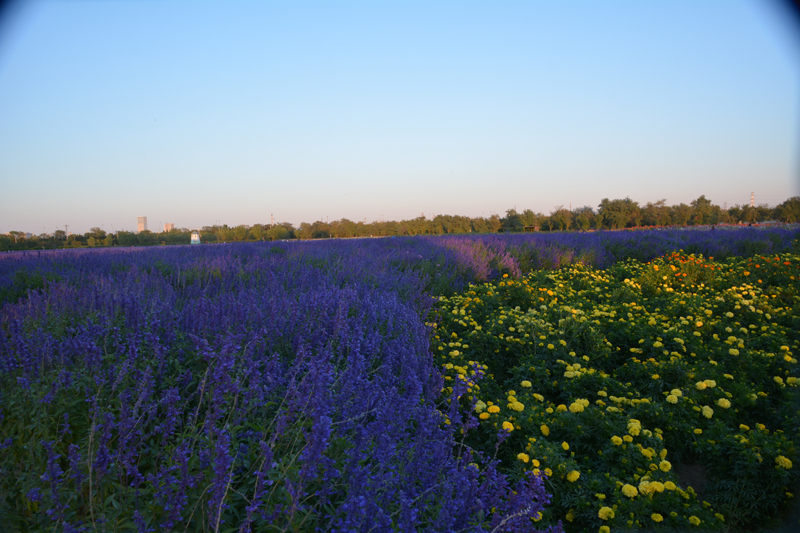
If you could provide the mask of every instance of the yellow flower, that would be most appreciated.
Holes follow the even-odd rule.
[[[658,374],[653,374],[651,377],[656,380],[660,378],[660,375]]]
[[[562,404],[561,404],[557,406],[556,411],[559,412],[563,412],[567,410],[567,409],[566,405]]]
[[[719,513],[715,513],[715,517],[719,520],[724,522],[724,517],[723,515]]]
[[[729,354],[734,356],[738,356],[739,355],[739,351],[736,349],[733,348],[729,349]]]
[[[574,470],[570,472],[569,472],[566,477],[569,482],[574,482],[578,480],[580,476],[580,472]]]
[[[696,388],[699,390],[704,390],[707,388],[707,384],[704,382],[697,382],[696,384]]]
[[[604,506],[599,509],[598,516],[603,520],[609,520],[615,518],[615,513],[613,509],[606,506]]]
[[[702,429],[698,428],[695,428],[694,431],[694,433],[698,435],[702,434]]]
[[[664,472],[666,472],[670,471],[671,467],[671,463],[669,461],[663,460],[659,463],[659,469]]]
[[[671,481],[666,481],[664,484],[665,488],[668,490],[673,491],[677,488],[675,484]]]
[[[495,405],[491,405],[493,406],[489,406],[488,409],[487,409],[489,413],[499,413],[500,411],[500,410],[499,406]]]
[[[549,435],[550,431],[548,427],[548,426],[543,424],[543,425],[540,426],[540,430],[545,437]]]
[[[483,401],[479,400],[475,405],[475,408],[474,408],[477,413],[482,413],[487,406],[486,405]]]
[[[549,467],[544,469],[545,474],[549,477],[550,476],[552,476],[552,471]]]
[[[572,403],[569,407],[569,411],[573,413],[579,413],[584,411],[584,407],[582,403],[576,401]]]
[[[526,380],[525,380],[521,382],[521,386],[525,388],[531,388],[532,386],[531,382]]]
[[[513,431],[514,427],[512,423],[508,421],[504,421],[502,425],[502,427],[505,431],[509,432]]]
[[[625,484],[621,489],[624,495],[630,498],[632,498],[638,495],[638,491],[637,488],[629,484]]]
[[[670,392],[670,394],[678,397],[682,397],[682,392],[681,390],[676,388],[677,389],[672,389]]]
[[[725,316],[729,318],[733,318],[734,314],[731,312],[726,312]]]
[[[479,417],[481,420],[485,420],[490,418],[490,414],[486,412],[482,412],[484,413],[480,413]]]
[[[529,461],[530,460],[528,455],[524,453],[520,453],[517,455],[517,459],[525,463],[528,463]]]
[[[712,418],[714,412],[713,409],[708,406],[703,406],[702,411],[703,416],[709,419]]]
[[[659,348],[663,346],[663,344],[661,342],[657,341],[653,343],[653,347],[655,348]]]
[[[566,519],[570,522],[572,522],[575,518],[575,514],[573,509],[570,509],[567,514],[566,517]]]
[[[775,461],[778,466],[788,470],[792,468],[792,461],[787,458],[781,455],[780,455],[776,457]]]
[[[604,525],[599,528],[598,533],[610,533],[610,528],[607,526]]]
[[[524,404],[518,401],[516,401],[509,404],[509,405],[511,409],[516,411],[521,413],[524,409]]]
[[[691,516],[690,516],[688,520],[692,525],[699,526],[701,522],[701,520],[697,517],[693,515]]]
[[[570,450],[569,449],[569,444],[566,442],[562,442],[562,448],[566,451]]]
[[[669,403],[676,404],[678,401],[678,397],[674,395],[671,394],[667,396],[666,399]]]
[[[656,522],[658,523],[663,521],[663,516],[657,513],[653,513],[651,516],[651,519]]]
[[[549,344],[548,343],[547,348],[551,350],[554,349],[554,345],[553,344]]]
[[[747,425],[743,424],[740,424],[739,427],[740,430],[745,431],[749,431],[750,429]]]
[[[623,441],[620,437],[616,436],[612,436],[611,440],[614,445],[621,445]]]
[[[730,408],[731,404],[731,402],[725,398],[721,398],[717,401],[717,405],[725,409]]]

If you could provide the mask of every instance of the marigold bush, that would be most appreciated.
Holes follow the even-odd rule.
[[[566,530],[596,530],[601,527],[684,528],[698,526],[721,530],[731,525],[747,527],[767,522],[786,508],[797,482],[798,372],[797,355],[800,350],[800,257],[790,253],[719,260],[677,251],[647,262],[627,259],[602,271],[582,264],[469,286],[463,293],[439,299],[435,349],[449,385],[454,378],[453,368],[479,369],[484,378],[475,380],[464,402],[480,400],[497,406],[467,441],[480,450],[482,435],[487,437],[506,425],[515,429],[498,449],[498,456],[514,475],[550,469],[546,483],[554,502],[545,511],[545,524],[562,520]],[[689,487],[681,475],[685,465],[699,465],[705,470],[702,486]],[[540,462],[541,468],[507,458],[521,452]],[[511,394],[525,409],[510,409],[502,399]]]

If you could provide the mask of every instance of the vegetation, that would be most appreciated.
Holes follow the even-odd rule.
[[[587,206],[571,210],[558,206],[548,215],[527,209],[521,212],[509,208],[504,217],[492,214],[489,218],[443,215],[428,218],[421,216],[412,220],[379,222],[356,222],[346,219],[329,222],[302,223],[296,229],[289,222],[273,225],[257,224],[250,226],[206,226],[200,230],[202,243],[260,241],[274,241],[278,240],[431,235],[536,231],[554,231],[615,229],[670,226],[694,226],[728,224],[756,224],[770,220],[785,223],[800,223],[800,197],[793,197],[773,208],[763,205],[755,207],[736,205],[726,210],[714,205],[703,195],[687,205],[667,206],[664,200],[642,206],[629,198],[612,200],[603,199],[597,209]],[[28,236],[19,230],[0,236],[0,251],[17,250],[113,246],[143,246],[167,244],[189,244],[191,230],[184,228],[161,233],[145,232],[134,233],[122,231],[110,233],[96,227],[84,235],[72,234],[59,230],[50,235]]]

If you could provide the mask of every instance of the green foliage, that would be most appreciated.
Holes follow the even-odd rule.
[[[699,256],[677,252],[648,263],[629,259],[603,271],[577,264],[554,272],[532,272],[518,280],[507,277],[496,282],[470,286],[466,292],[440,300],[434,346],[448,385],[458,380],[470,382],[470,392],[462,398],[465,406],[473,406],[482,424],[469,444],[488,453],[495,453],[480,439],[502,430],[510,434],[497,453],[512,474],[530,470],[546,475],[553,502],[543,518],[545,524],[561,519],[567,531],[597,531],[603,524],[615,529],[750,528],[766,524],[786,511],[798,486],[800,418],[798,384],[800,257],[790,254],[711,261]],[[703,474],[692,481],[685,473],[693,469]]]

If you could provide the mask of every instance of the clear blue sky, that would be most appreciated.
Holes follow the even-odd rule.
[[[408,219],[424,214],[502,215],[510,206],[549,213],[556,206],[596,206],[603,197],[686,204],[703,193],[716,204],[748,203],[753,190],[758,203],[775,204],[800,193],[800,41],[769,2],[728,0],[614,1],[264,1],[55,0],[20,2],[0,20],[0,231],[50,232],[68,223],[71,231],[135,229],[137,216],[147,216],[150,228],[171,221],[179,227],[268,223],[272,212],[277,221]]]

